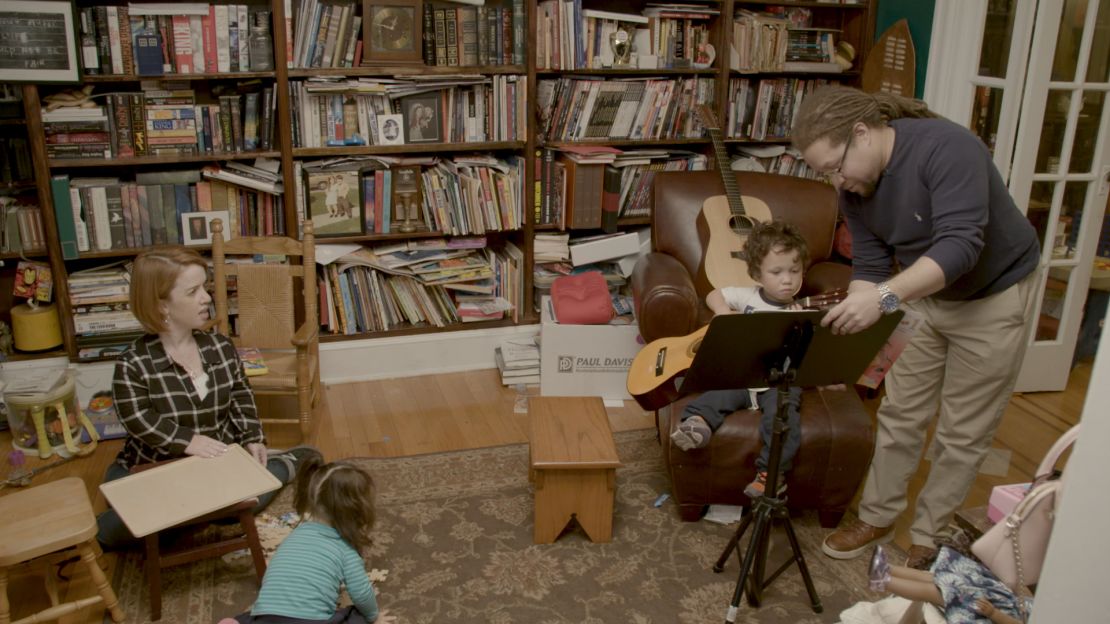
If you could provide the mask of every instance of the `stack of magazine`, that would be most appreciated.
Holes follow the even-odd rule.
[[[495,350],[495,360],[500,373],[503,385],[510,386],[521,384],[540,384],[540,352],[534,336],[509,338],[502,342]]]

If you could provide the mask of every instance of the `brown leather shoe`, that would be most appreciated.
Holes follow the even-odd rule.
[[[826,537],[822,545],[822,550],[827,556],[837,559],[851,559],[863,554],[874,546],[891,541],[893,537],[893,527],[875,527],[856,518],[849,524],[838,529]]]
[[[906,563],[906,567],[928,571],[931,567],[938,553],[937,549],[919,545],[912,545],[909,550]]]

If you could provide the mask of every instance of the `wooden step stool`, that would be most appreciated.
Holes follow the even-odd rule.
[[[615,489],[615,470],[620,464],[602,399],[597,397],[530,397],[528,410],[531,429],[529,449],[529,478],[535,489],[534,543],[553,543],[573,516],[593,542],[610,542],[612,533],[612,519]]]
[[[10,616],[7,582],[9,568],[45,555],[76,548],[88,570],[99,595],[59,604],[57,588],[53,585],[53,570],[47,570],[47,588],[52,604],[50,608],[19,620],[15,624],[53,620],[102,601],[114,622],[123,622],[124,614],[118,603],[117,597],[97,561],[99,550],[95,540],[98,528],[85,484],[81,479],[69,477],[41,485],[0,498],[0,624],[8,624]]]

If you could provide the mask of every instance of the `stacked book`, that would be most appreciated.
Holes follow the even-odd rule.
[[[495,348],[495,361],[500,374],[503,385],[508,386],[520,384],[540,384],[540,350],[535,337],[508,338]]]
[[[139,322],[130,311],[129,299],[130,279],[128,271],[121,265],[112,265],[105,267],[72,273],[68,280],[78,352],[78,361],[89,361],[109,357],[117,357],[137,338],[145,333]]]
[[[0,196],[0,252],[7,253],[20,253],[26,251],[40,251],[46,249],[45,234],[43,227],[40,207],[36,204],[26,203],[15,197]]]
[[[42,116],[45,137],[47,156],[52,159],[93,158],[110,158],[112,154],[111,125],[106,107],[96,106],[89,108],[66,107],[50,111],[44,110]]]

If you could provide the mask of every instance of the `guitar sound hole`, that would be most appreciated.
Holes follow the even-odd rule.
[[[700,346],[702,339],[699,338],[691,344],[688,348],[688,356],[693,357],[696,353]]]
[[[755,226],[755,221],[745,215],[732,214],[729,223],[731,229],[736,233],[742,235],[748,235]]]

